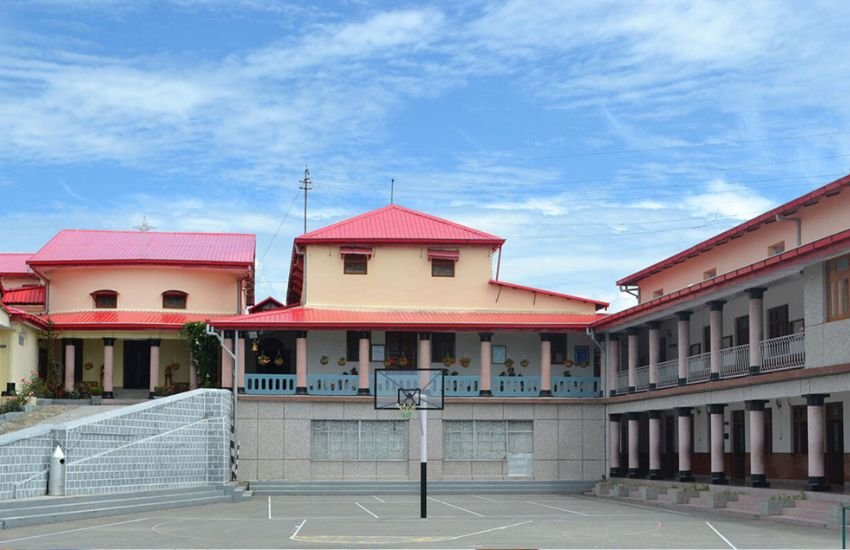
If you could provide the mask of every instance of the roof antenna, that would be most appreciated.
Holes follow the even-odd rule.
[[[391,181],[391,190],[390,203],[391,205],[394,204],[394,178],[392,178]]]
[[[312,189],[312,183],[309,171],[305,165],[304,179],[299,181],[302,185],[298,188],[304,191],[304,233],[307,233],[307,207],[308,191]]]
[[[156,227],[149,225],[146,219],[146,216],[143,216],[143,221],[140,225],[136,226],[134,226],[134,229],[136,229],[141,232],[147,232],[155,228]]]

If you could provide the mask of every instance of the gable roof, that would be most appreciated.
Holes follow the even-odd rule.
[[[278,300],[271,296],[270,296],[248,308],[249,313],[252,313],[277,309],[283,308],[286,306]]]
[[[0,253],[0,276],[35,276],[27,265],[27,261],[33,255],[30,253]]]
[[[485,244],[498,247],[504,243],[504,239],[448,220],[396,205],[392,204],[304,234],[295,239],[295,244],[332,243],[381,243],[450,244]]]
[[[233,266],[248,267],[254,264],[255,236],[247,234],[209,233],[184,233],[84,230],[62,230],[29,259],[30,266],[79,265],[113,265],[120,264]]]

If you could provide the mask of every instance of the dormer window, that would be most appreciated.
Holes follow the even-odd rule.
[[[372,255],[372,249],[368,247],[345,246],[340,248],[340,253],[343,259],[344,267],[344,274],[367,274],[367,264]]]
[[[188,294],[185,292],[177,290],[169,290],[162,293],[163,301],[161,306],[165,309],[186,309],[187,299]]]
[[[432,277],[455,277],[455,265],[459,258],[459,251],[456,249],[428,249],[428,257],[431,262]]]
[[[97,290],[99,291],[92,292],[91,295],[94,301],[94,307],[98,309],[117,309],[117,299],[118,293],[113,290]]]

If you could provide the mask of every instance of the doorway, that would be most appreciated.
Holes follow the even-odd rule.
[[[745,414],[745,410],[734,410],[732,413],[732,460],[730,476],[733,480],[744,480],[746,476],[746,455]]]
[[[150,381],[150,348],[148,342],[143,340],[124,340],[123,345],[123,388],[128,389],[149,389]]]
[[[826,471],[827,477],[826,482],[831,485],[844,485],[844,461],[843,438],[843,403],[826,403],[826,432],[827,442]]]

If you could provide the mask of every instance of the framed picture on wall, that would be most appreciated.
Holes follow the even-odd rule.
[[[379,362],[383,362],[385,358],[385,349],[384,345],[380,344],[371,344],[371,361]]]
[[[804,319],[797,319],[799,320],[794,320],[790,322],[790,330],[792,334],[796,334],[803,333],[805,329],[804,326]]]
[[[575,354],[575,364],[580,367],[583,367],[589,365],[589,346],[575,346],[574,352]]]
[[[721,348],[724,349],[733,347],[733,336],[731,335],[727,335],[729,336],[724,336],[722,339]]]
[[[689,356],[693,356],[698,355],[701,353],[701,344],[699,343],[694,343],[689,346]]]
[[[493,345],[491,349],[492,351],[492,364],[504,364],[507,354],[505,345]]]

